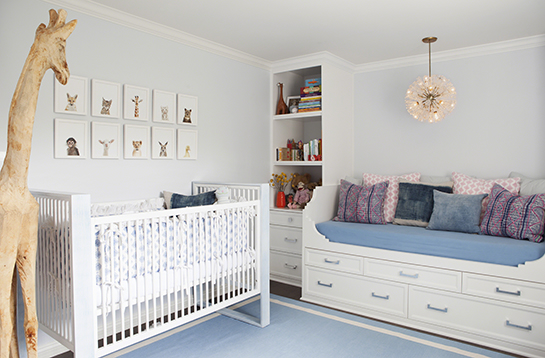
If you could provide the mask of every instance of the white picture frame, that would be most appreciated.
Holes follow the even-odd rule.
[[[178,159],[183,160],[196,160],[198,152],[198,141],[197,143],[198,135],[197,130],[182,129],[178,129],[177,138],[177,145]]]
[[[177,99],[178,111],[177,120],[178,124],[193,126],[196,126],[198,122],[198,97],[194,96],[186,95],[182,94],[178,94]]]
[[[56,118],[54,124],[54,157],[58,159],[81,159],[87,157],[88,137],[88,121],[74,120]]]
[[[94,79],[91,80],[91,116],[114,118],[119,118],[121,109],[121,85],[117,83]]]
[[[127,119],[143,121],[149,121],[149,89],[141,87],[130,85],[124,84],[124,118]]]
[[[158,127],[154,126],[151,133],[152,141],[151,145],[152,153],[152,159],[176,159],[176,133],[175,128],[162,127]]]
[[[133,125],[125,124],[124,127],[124,159],[149,159],[150,143],[150,126]]]
[[[153,111],[152,118],[153,122],[166,123],[174,124],[176,122],[177,112],[177,98],[175,93],[171,92],[164,91],[153,89]]]
[[[54,111],[58,113],[82,115],[87,115],[88,99],[88,79],[83,77],[75,76],[71,75],[66,85],[62,85],[54,76]]]
[[[91,157],[94,159],[119,159],[121,150],[121,140],[120,142],[121,125],[117,123],[96,122],[94,120],[91,124]]]

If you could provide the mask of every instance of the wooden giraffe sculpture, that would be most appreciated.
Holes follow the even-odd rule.
[[[48,26],[41,24],[37,28],[34,42],[25,63],[12,99],[9,115],[7,152],[0,174],[0,347],[0,358],[19,357],[16,332],[16,272],[19,273],[25,309],[24,326],[28,358],[37,358],[37,336],[38,326],[35,303],[35,276],[38,217],[38,205],[28,188],[27,181],[34,119],[40,85],[45,72],[51,68],[55,73],[57,79],[61,84],[66,84],[70,75],[65,56],[66,40],[76,26],[76,19],[65,25],[66,11],[49,10],[50,20]]]

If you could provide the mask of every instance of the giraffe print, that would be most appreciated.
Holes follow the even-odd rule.
[[[139,118],[139,105],[143,100],[137,95],[131,100],[135,103],[134,116],[135,118]]]

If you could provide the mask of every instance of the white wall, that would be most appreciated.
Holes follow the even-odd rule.
[[[35,119],[33,143],[28,183],[31,189],[82,192],[91,193],[93,202],[135,199],[158,196],[162,189],[189,193],[191,180],[239,182],[268,182],[269,76],[268,71],[83,14],[68,10],[67,20],[78,19],[78,24],[67,42],[67,61],[72,74],[83,77],[139,86],[154,89],[198,96],[198,161],[167,160],[140,160],[54,159],[54,117],[88,121],[110,121],[106,118],[60,114],[53,111],[53,71],[48,71],[42,83]],[[0,151],[5,150],[9,107],[21,70],[34,39],[35,30],[40,23],[48,24],[51,5],[39,0],[7,0],[0,3],[0,115]],[[143,124],[139,122],[122,119],[110,120],[122,124]]]
[[[441,122],[436,124],[422,123],[415,120],[406,111],[404,101],[405,93],[409,86],[416,78],[427,74],[429,66],[423,65],[355,74],[355,175],[360,176],[364,171],[380,174],[399,174],[416,171],[429,175],[449,175],[454,171],[485,178],[506,177],[512,171],[518,171],[530,177],[545,177],[545,47],[529,49],[464,59],[432,63],[432,74],[441,74],[451,80],[457,91],[457,108]]]

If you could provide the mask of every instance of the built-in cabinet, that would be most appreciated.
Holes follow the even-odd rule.
[[[285,172],[289,177],[291,173],[310,174],[312,183],[321,180],[325,184],[338,184],[339,180],[347,175],[352,175],[354,146],[353,129],[353,71],[349,64],[329,54],[322,54],[299,60],[290,60],[275,64],[271,74],[271,112],[270,162],[271,174]],[[290,217],[300,223],[305,210],[274,209],[275,203],[276,191],[271,187],[271,279],[292,284],[301,285],[301,252],[302,232],[301,225],[284,225],[278,221],[279,218]],[[322,111],[275,115],[279,96],[278,83],[283,83],[283,97],[286,102],[288,97],[300,95],[300,88],[305,86],[305,79],[320,78],[322,87]],[[286,147],[288,139],[306,142],[315,139],[322,139],[322,161],[277,161],[275,148]],[[288,187],[285,193],[289,193]]]

